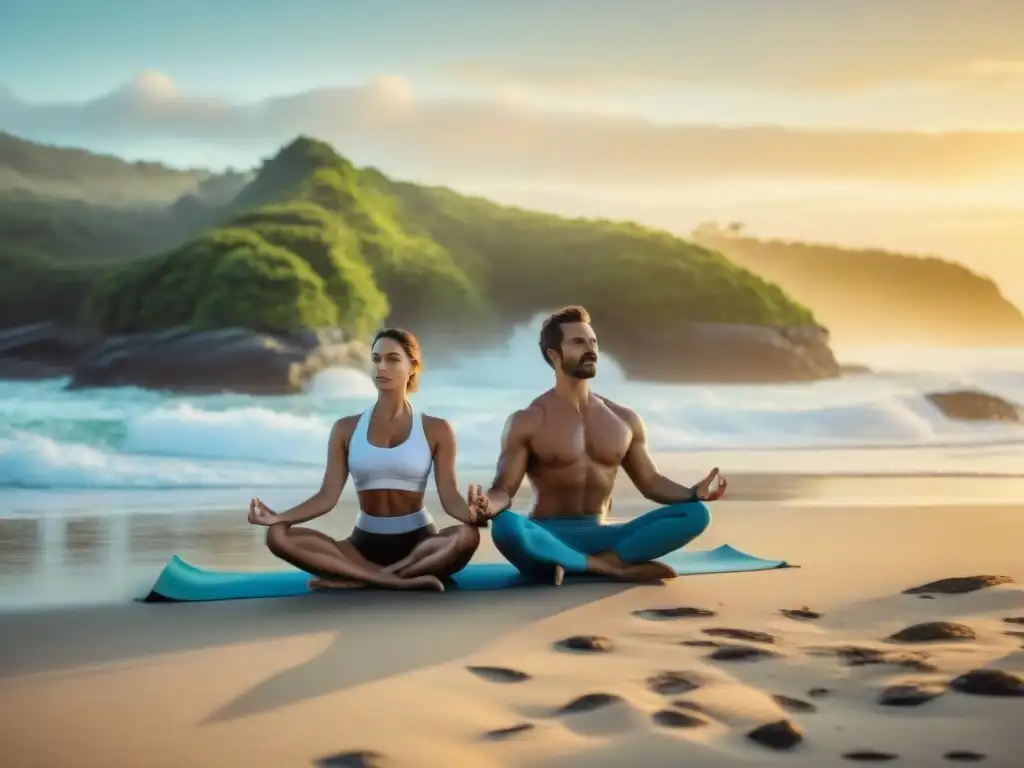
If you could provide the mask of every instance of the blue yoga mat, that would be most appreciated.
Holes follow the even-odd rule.
[[[309,594],[308,574],[295,569],[290,569],[259,572],[212,570],[203,569],[190,564],[175,555],[166,565],[145,602],[190,602],[282,597]],[[762,559],[739,551],[727,545],[709,551],[675,552],[661,560],[681,575],[760,571],[790,567],[785,561]],[[544,583],[526,579],[510,563],[472,563],[446,583],[446,591],[480,591],[544,585]],[[602,576],[567,574],[562,585],[608,580]]]

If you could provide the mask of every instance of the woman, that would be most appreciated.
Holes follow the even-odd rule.
[[[466,567],[480,543],[477,516],[457,488],[455,472],[456,443],[452,428],[445,420],[417,412],[408,401],[408,395],[415,391],[421,371],[420,349],[416,338],[406,330],[390,328],[377,333],[371,351],[378,397],[375,406],[363,413],[342,418],[333,425],[329,440],[327,466],[319,492],[285,513],[274,513],[257,498],[251,499],[248,522],[267,527],[267,545],[276,556],[312,575],[310,588],[355,588],[369,584],[398,589],[444,589],[441,580]],[[353,533],[339,542],[320,532],[299,526],[334,509],[350,474],[357,490],[360,508]],[[431,468],[443,510],[461,523],[438,531],[429,512],[424,507],[424,495]]]

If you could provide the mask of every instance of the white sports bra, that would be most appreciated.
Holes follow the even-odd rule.
[[[373,408],[361,414],[349,444],[348,453],[348,466],[350,475],[357,491],[390,489],[424,493],[433,463],[433,458],[423,425],[423,416],[412,408],[412,424],[409,436],[402,444],[389,448],[376,447],[368,442],[368,430]]]

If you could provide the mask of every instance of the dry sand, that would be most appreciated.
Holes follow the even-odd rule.
[[[1024,616],[1024,512],[1010,506],[850,508],[719,502],[713,526],[696,549],[727,542],[760,556],[785,558],[802,568],[760,573],[685,577],[663,586],[579,585],[485,594],[428,595],[353,593],[206,605],[127,605],[0,616],[0,764],[13,766],[176,766],[310,766],[332,755],[323,765],[454,766],[731,766],[750,764],[846,765],[845,754],[864,750],[897,755],[895,765],[953,765],[944,755],[955,750],[984,754],[984,766],[1024,766],[1024,697],[973,695],[952,689],[949,682],[972,669],[998,669],[1024,676],[1024,626],[1003,619]],[[912,596],[902,591],[935,579],[984,574],[1017,580],[959,595]],[[897,643],[885,639],[906,626],[935,620],[971,627],[976,638]],[[762,745],[748,737],[753,728],[789,720],[803,740],[785,750]],[[937,697],[916,706],[885,706],[877,700],[886,687],[919,683]],[[684,640],[761,648],[772,655],[752,660],[710,659],[716,648]],[[557,641],[578,634],[604,637],[611,648],[592,652],[560,650]],[[715,614],[655,619],[637,611],[685,606]],[[876,663],[852,665],[835,650],[850,646],[876,650]],[[707,632],[716,628],[754,630],[771,636],[738,640]],[[808,606],[821,616],[792,619],[779,611]],[[563,713],[561,708],[588,694],[589,711]],[[364,760],[337,757],[364,751]]]

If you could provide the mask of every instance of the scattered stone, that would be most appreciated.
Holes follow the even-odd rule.
[[[813,698],[821,698],[830,695],[832,691],[828,688],[824,687],[815,687],[810,689],[809,688],[807,695]]]
[[[532,723],[525,722],[514,725],[489,731],[485,734],[485,738],[492,740],[503,740],[512,736],[534,729],[535,725]]]
[[[932,600],[936,599],[934,595],[928,594],[920,594],[916,596],[920,599],[923,599]]]
[[[781,614],[789,618],[799,620],[815,620],[821,618],[822,614],[812,610],[809,607],[805,606],[799,609],[784,609],[780,610]]]
[[[707,715],[707,709],[699,703],[683,699],[678,699],[671,702],[671,706],[684,710],[696,712]]]
[[[837,655],[850,666],[860,666],[880,664],[884,664],[903,667],[923,672],[932,672],[937,671],[937,667],[927,661],[929,654],[922,652],[895,653],[867,647],[855,646],[844,646],[833,650]]]
[[[976,576],[946,578],[904,590],[904,594],[963,594],[998,585],[1015,583],[1012,577],[995,575],[978,575]]]
[[[357,750],[337,754],[319,759],[315,764],[320,768],[386,768],[385,758],[382,754],[371,750]]]
[[[1024,697],[1024,678],[1009,672],[993,669],[976,669],[963,674],[951,681],[950,686],[953,690],[963,693],[986,696],[1009,697]]]
[[[560,714],[574,714],[591,712],[604,707],[624,701],[620,696],[614,694],[602,693],[590,693],[577,698],[562,707],[559,711]]]
[[[638,610],[633,612],[634,615],[644,619],[653,620],[670,620],[688,618],[696,618],[713,617],[717,613],[707,609],[691,607],[672,607],[670,608],[662,608]]]
[[[1022,418],[1022,410],[1014,403],[986,392],[975,390],[955,390],[925,394],[925,397],[948,418],[965,421],[985,421],[1020,422]]]
[[[771,694],[774,701],[783,709],[791,712],[806,713],[813,713],[818,711],[816,706],[811,703],[795,698],[779,694]]]
[[[903,629],[887,638],[889,641],[913,643],[956,640],[975,640],[977,636],[973,629],[963,624],[941,621],[935,621],[912,625]]]
[[[755,642],[769,644],[774,644],[776,640],[774,636],[765,632],[740,629],[730,628],[708,628],[701,630],[707,635],[751,642]]]
[[[679,644],[694,647],[716,648],[721,647],[722,644],[716,641],[708,640],[692,639],[694,640],[684,640]]]
[[[843,758],[850,761],[871,762],[883,762],[898,759],[898,754],[890,753],[866,749],[848,752],[843,754]]]
[[[467,666],[466,669],[472,673],[484,679],[498,683],[517,683],[526,681],[531,679],[531,676],[521,671],[510,668],[487,666]]]
[[[752,740],[764,746],[778,750],[789,750],[804,740],[801,732],[794,724],[787,720],[783,720],[762,725],[748,732],[747,737]]]
[[[707,725],[707,721],[702,718],[687,713],[672,709],[663,709],[656,712],[652,715],[652,720],[657,724],[665,727],[676,728],[689,728]]]
[[[709,654],[709,658],[718,661],[754,661],[777,657],[778,654],[764,649],[752,646],[738,645],[726,645],[717,648]]]
[[[978,762],[987,759],[984,754],[968,750],[952,750],[943,755],[944,758],[951,761],[968,762]]]
[[[659,673],[647,679],[646,683],[649,690],[662,695],[677,695],[691,692],[699,688],[706,683],[706,679],[694,673],[668,671]]]
[[[1009,630],[1004,632],[1005,635],[1012,637],[1020,638],[1024,638],[1024,631]]]
[[[1002,620],[1007,623],[1018,624],[1024,624],[1024,617],[1007,617]]]
[[[878,704],[886,706],[917,706],[930,701],[940,696],[946,691],[943,686],[912,683],[889,686],[878,695]]]
[[[555,647],[565,650],[596,653],[613,651],[614,645],[609,638],[595,635],[579,635],[566,638],[555,643]]]

